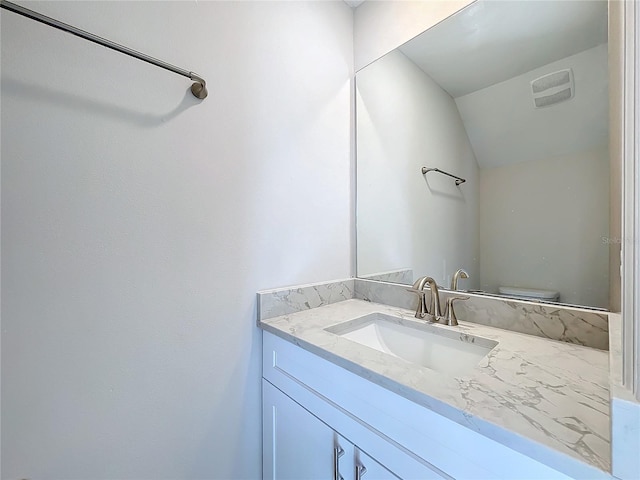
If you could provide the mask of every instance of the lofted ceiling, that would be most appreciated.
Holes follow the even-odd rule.
[[[401,51],[431,77],[454,98],[473,92],[607,42],[607,2],[602,0],[525,1],[501,0],[479,0],[452,17],[432,28],[400,47]]]
[[[607,45],[600,45],[496,84],[454,99],[480,168],[492,168],[517,163],[540,160],[570,155],[606,145],[608,141],[608,90]],[[530,86],[530,81],[546,74],[568,68],[574,73],[575,93],[573,99],[543,108],[535,108]]]
[[[400,51],[416,64],[454,98],[480,168],[489,168],[571,154],[606,144],[608,136],[607,2],[598,0],[543,0],[480,0],[400,47]],[[572,68],[575,81],[575,95],[571,100],[544,108],[535,109],[529,82],[541,76],[566,68]]]

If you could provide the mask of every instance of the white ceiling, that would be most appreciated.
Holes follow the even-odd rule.
[[[462,11],[403,45],[400,50],[420,67],[454,98],[464,95],[514,77],[542,66],[607,42],[607,2],[603,0],[526,1],[500,0],[479,0]]]
[[[352,8],[356,8],[366,0],[343,0],[346,4]]]

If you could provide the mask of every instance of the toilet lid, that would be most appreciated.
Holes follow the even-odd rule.
[[[501,286],[499,289],[499,293],[506,295],[511,295],[532,298],[549,299],[553,299],[558,298],[559,294],[557,291],[553,291],[537,289],[514,287],[505,287]]]

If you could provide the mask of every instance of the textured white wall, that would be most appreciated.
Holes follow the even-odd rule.
[[[354,61],[356,70],[360,69],[389,52],[468,5],[474,0],[375,0],[366,1],[355,10],[354,19]]]
[[[327,2],[37,2],[26,6],[203,75],[208,81],[210,97],[200,103],[188,93],[189,80],[3,11],[2,27],[2,478],[93,479],[261,478],[260,389],[260,333],[255,324],[255,292],[259,289],[349,276],[350,259],[350,76],[352,72],[352,11],[341,1]]]
[[[412,266],[415,276],[430,275],[443,285],[448,285],[452,274],[457,268],[465,268],[472,277],[460,285],[467,288],[479,285],[478,169],[475,158],[453,99],[411,61],[396,50],[357,73],[357,131],[358,153],[357,214],[358,243],[357,248],[358,275],[362,275]],[[422,166],[436,167],[467,179],[466,183],[456,187],[453,179],[433,172],[423,176],[420,171]]]
[[[491,169],[480,169],[480,268],[482,289],[497,292],[498,286],[515,286],[560,291],[560,302],[608,308],[609,204],[609,160],[607,146],[564,156],[554,157]]]

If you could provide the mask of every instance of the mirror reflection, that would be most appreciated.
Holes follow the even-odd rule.
[[[478,1],[359,71],[356,76],[357,100],[357,265],[359,277],[410,284],[419,276],[430,275],[448,289],[455,271],[462,267],[470,278],[458,278],[458,289],[608,309],[609,201],[607,27],[607,1]]]

